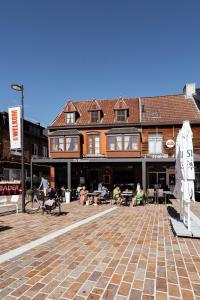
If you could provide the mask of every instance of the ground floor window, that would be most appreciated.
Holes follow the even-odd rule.
[[[165,188],[166,186],[166,172],[149,172],[148,175],[148,184],[149,188],[153,188],[156,187],[161,188]]]

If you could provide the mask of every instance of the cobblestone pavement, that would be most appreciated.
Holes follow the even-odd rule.
[[[195,299],[200,300],[200,239],[187,239],[174,237],[169,222],[168,213],[170,206],[151,204],[132,208],[121,207],[104,216],[92,221],[27,252],[0,265],[0,299],[18,299],[25,300],[32,299],[36,300],[47,299],[74,299],[78,300],[85,299],[114,299],[121,300],[125,299],[162,300],[191,300]],[[0,218],[7,225],[13,227],[0,233],[3,238],[1,242],[1,253],[8,249],[13,249],[33,239],[66,226],[88,216],[111,207],[104,205],[97,207],[83,207],[74,202],[68,206],[69,214],[60,217],[36,215],[12,215]],[[38,234],[38,228],[42,229]]]

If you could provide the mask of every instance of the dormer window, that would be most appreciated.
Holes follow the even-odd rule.
[[[122,122],[126,121],[127,115],[127,111],[125,110],[116,110],[116,119],[118,122]]]
[[[73,124],[75,120],[75,113],[73,112],[67,112],[66,115],[66,123],[69,124]]]
[[[73,104],[70,100],[65,107],[64,111],[65,115],[65,120],[66,124],[74,124],[76,121],[79,115],[79,113],[76,108],[74,102]]]
[[[96,99],[92,99],[90,103],[89,109],[88,110],[90,113],[90,119],[91,123],[99,123],[101,119],[102,115],[102,110],[100,105],[97,101]]]
[[[100,111],[91,111],[91,121],[92,123],[96,123],[99,122],[100,118]]]
[[[126,122],[127,120],[129,107],[128,106],[123,98],[119,98],[115,104],[114,106],[115,118],[116,122]]]

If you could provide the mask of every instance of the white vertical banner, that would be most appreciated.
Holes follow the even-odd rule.
[[[9,119],[9,124],[10,142],[10,149],[17,149],[21,148],[21,107],[13,107],[8,109]]]

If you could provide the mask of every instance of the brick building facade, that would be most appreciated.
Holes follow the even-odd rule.
[[[0,112],[0,180],[5,180],[9,181],[16,180],[20,180],[21,174],[21,157],[19,152],[14,151],[10,150],[9,124],[8,119],[8,114],[5,112]],[[30,177],[31,157],[40,158],[48,157],[48,140],[47,135],[44,134],[44,129],[38,122],[36,124],[26,120],[24,120],[24,150],[25,160],[25,175],[26,181],[30,181]],[[39,178],[40,167],[35,166],[34,173],[34,177],[36,181],[38,176]],[[45,168],[48,172],[50,171],[46,168]]]
[[[36,160],[35,162],[42,162],[51,165],[51,183],[53,186],[63,184],[68,185],[68,187],[75,187],[80,183],[84,183],[89,187],[94,188],[98,181],[102,180],[106,185],[111,187],[115,184],[123,184],[135,186],[139,181],[145,188],[157,184],[164,186],[173,187],[175,179],[175,143],[178,132],[181,127],[184,120],[189,120],[193,131],[193,135],[196,176],[196,188],[200,189],[200,170],[199,166],[200,156],[200,131],[199,90],[195,88],[195,84],[186,84],[182,94],[163,96],[135,98],[131,98],[127,99],[123,98],[107,100],[99,100],[93,99],[86,101],[68,102],[60,113],[48,128],[49,143],[50,147],[49,152],[49,159],[43,160]]]

